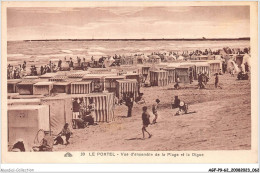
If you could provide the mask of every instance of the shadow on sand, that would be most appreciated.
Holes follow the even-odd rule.
[[[127,140],[145,140],[142,138],[131,138],[129,139],[124,139]]]

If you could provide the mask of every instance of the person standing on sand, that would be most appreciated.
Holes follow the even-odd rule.
[[[127,117],[131,117],[132,115],[132,111],[134,99],[134,97],[133,93],[131,93],[127,96],[126,101],[126,105],[128,108],[128,112]]]
[[[156,121],[158,117],[158,111],[157,113],[158,105],[160,102],[160,100],[158,99],[156,99],[156,103],[152,106],[152,111],[155,116],[155,118],[153,120],[152,124],[158,123]]]
[[[218,74],[217,72],[215,75],[215,88],[216,88],[220,87],[218,83],[219,83],[219,79]]]
[[[143,124],[142,130],[143,136],[144,139],[145,137],[145,133],[143,132],[145,132],[150,136],[147,138],[151,138],[152,136],[146,129],[146,127],[148,127],[150,123],[150,116],[148,112],[147,113],[147,108],[145,105],[143,108],[142,118]]]

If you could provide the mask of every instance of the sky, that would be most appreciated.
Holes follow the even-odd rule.
[[[24,40],[47,39],[136,39],[150,39],[173,38],[227,38],[250,37],[250,6],[181,6],[169,7],[159,6],[157,7],[95,7],[73,8],[46,8],[30,8],[24,7],[7,9],[7,40]]]

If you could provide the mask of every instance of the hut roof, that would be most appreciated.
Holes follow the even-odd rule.
[[[8,109],[9,110],[36,110],[41,108],[48,107],[47,105],[17,105],[13,106],[9,106]]]
[[[53,82],[38,82],[33,85],[40,86],[53,85]]]
[[[9,84],[16,84],[22,81],[21,79],[8,79],[7,82]]]
[[[54,82],[54,85],[58,85],[62,86],[63,85],[68,85],[72,83],[70,82]]]

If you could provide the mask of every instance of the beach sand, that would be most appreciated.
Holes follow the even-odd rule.
[[[235,77],[231,77],[230,74],[219,75],[220,84],[223,88],[214,89],[214,77],[211,77],[206,89],[200,90],[196,87],[198,81],[194,81],[193,84],[181,85],[182,89],[178,90],[173,90],[173,83],[163,87],[156,87],[142,88],[140,91],[144,93],[144,97],[147,102],[146,104],[151,112],[151,107],[157,97],[160,99],[158,124],[151,125],[146,129],[154,135],[149,140],[146,133],[146,139],[142,139],[142,122],[141,115],[143,105],[134,104],[133,111],[133,116],[130,118],[126,118],[127,111],[127,107],[123,105],[115,107],[115,121],[110,123],[100,123],[96,126],[90,126],[84,129],[72,129],[73,135],[70,140],[70,144],[66,146],[62,145],[54,146],[53,151],[109,151],[125,151],[129,150],[136,151],[164,151],[169,150],[173,151],[184,150],[249,150],[251,147],[251,104],[250,81],[238,81]],[[196,111],[196,113],[173,116],[178,109],[171,109],[171,102],[176,94],[182,100],[189,104],[189,111]],[[155,115],[151,115],[151,121]]]

